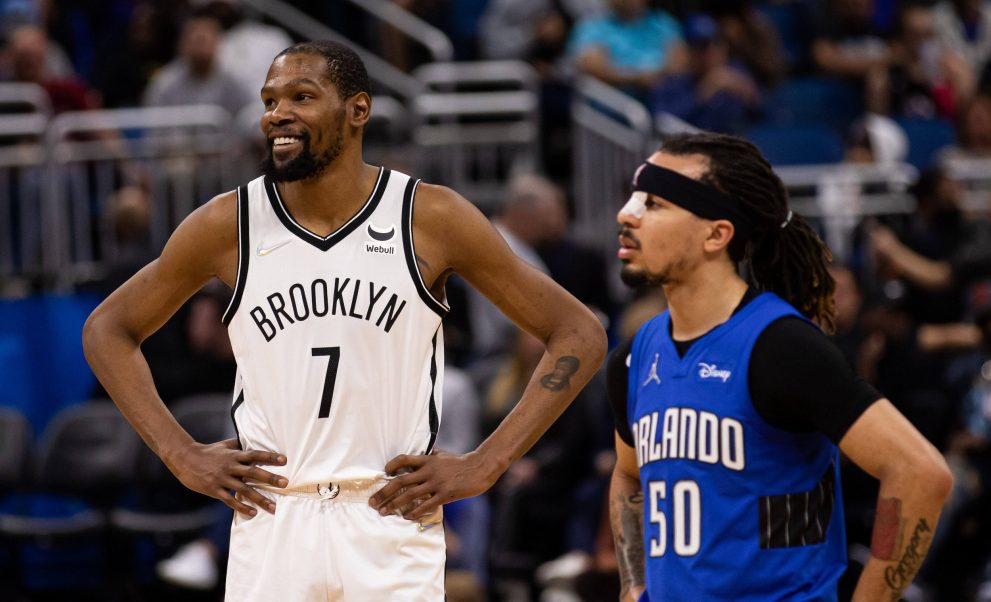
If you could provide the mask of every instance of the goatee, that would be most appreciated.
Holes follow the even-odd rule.
[[[300,137],[302,148],[297,156],[280,165],[276,165],[273,154],[273,147],[271,143],[267,147],[267,153],[260,166],[261,172],[276,182],[291,182],[310,179],[320,175],[333,161],[339,155],[342,145],[342,140],[339,134],[334,144],[323,153],[315,156],[310,147],[310,137],[307,133]]]

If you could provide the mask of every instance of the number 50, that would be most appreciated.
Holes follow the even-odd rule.
[[[680,556],[694,556],[700,549],[701,512],[700,491],[697,482],[684,480],[676,482],[672,490],[671,510],[674,527],[674,552]],[[650,522],[658,527],[658,536],[650,539],[650,557],[660,557],[665,554],[667,546],[667,518],[659,507],[659,502],[666,499],[666,481],[650,481],[648,485]]]

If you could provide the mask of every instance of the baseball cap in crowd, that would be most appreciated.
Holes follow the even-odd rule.
[[[688,15],[683,22],[683,29],[685,41],[690,45],[696,45],[700,46],[713,42],[719,38],[719,32],[717,22],[707,15],[699,13],[694,13]]]

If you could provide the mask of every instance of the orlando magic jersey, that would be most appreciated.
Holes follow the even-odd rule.
[[[386,463],[398,454],[424,454],[431,450],[439,425],[444,360],[441,319],[448,309],[429,294],[416,265],[412,237],[413,205],[418,182],[403,174],[381,168],[372,193],[354,216],[326,238],[311,233],[293,219],[271,179],[259,178],[237,189],[239,254],[237,282],[231,303],[224,315],[237,364],[232,417],[243,449],[271,450],[286,454],[287,466],[265,468],[289,479],[289,488],[313,484],[381,477]]]
[[[630,363],[628,408],[643,492],[647,600],[689,602],[717,600],[754,602],[836,600],[836,582],[846,567],[844,530],[839,481],[838,449],[823,434],[786,432],[767,423],[755,410],[748,389],[748,368],[754,343],[765,328],[780,317],[799,314],[778,296],[766,293],[754,299],[724,323],[694,342],[684,357],[680,357],[670,335],[670,317],[667,311],[647,323],[634,338]]]

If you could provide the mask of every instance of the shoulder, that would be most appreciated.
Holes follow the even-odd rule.
[[[418,226],[423,221],[427,226],[436,222],[447,223],[457,220],[461,214],[477,212],[476,208],[464,197],[452,189],[445,186],[426,183],[422,181],[417,185],[415,196],[415,218]]]
[[[238,237],[238,214],[237,191],[229,191],[213,198],[187,216],[180,225],[173,236],[175,241],[193,248],[199,253],[213,255],[215,251],[221,253],[236,249]]]
[[[754,347],[754,354],[762,356],[772,356],[786,363],[790,362],[795,355],[799,355],[814,359],[827,355],[831,356],[839,352],[830,338],[815,324],[800,316],[796,315],[786,314],[775,319],[764,328],[757,337]],[[795,349],[802,349],[801,355],[793,353]]]

